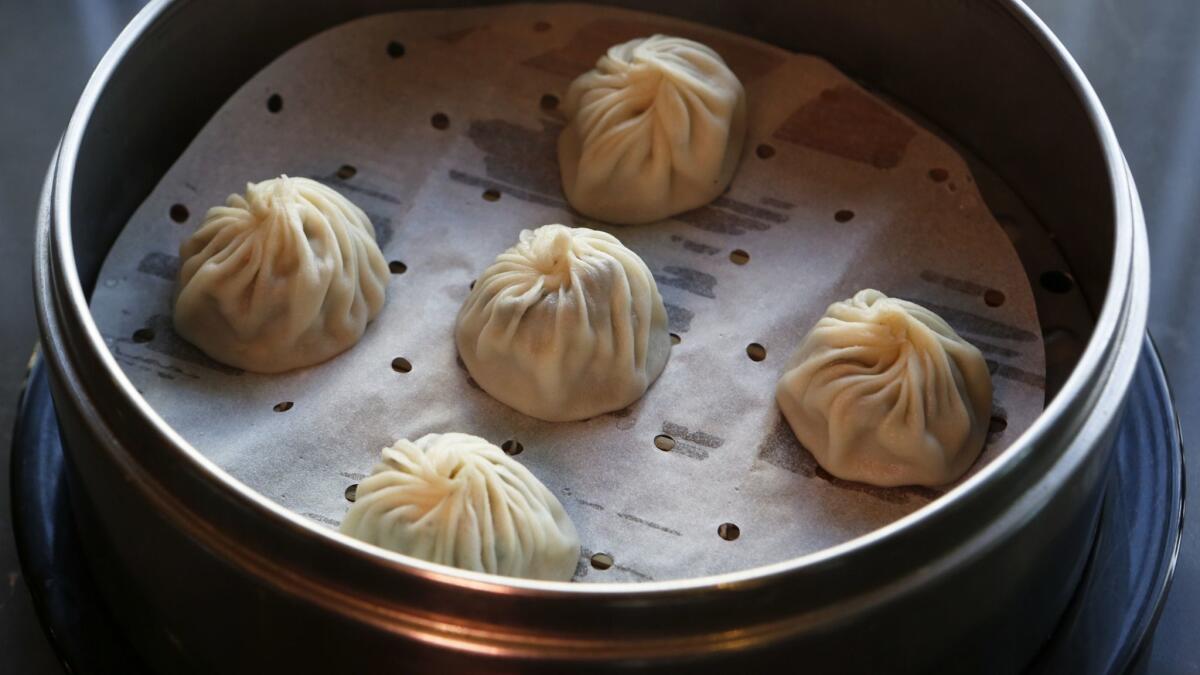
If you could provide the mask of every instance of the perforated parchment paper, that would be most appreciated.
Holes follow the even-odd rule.
[[[326,526],[337,527],[348,506],[344,492],[375,465],[380,448],[400,438],[454,430],[523,445],[518,458],[557,494],[580,530],[584,552],[576,579],[616,581],[685,578],[777,562],[838,544],[891,522],[937,498],[939,489],[880,489],[834,480],[796,441],[774,402],[774,386],[790,353],[828,305],[868,286],[932,307],[992,360],[997,420],[977,469],[1002,451],[1042,411],[1045,366],[1032,293],[1012,246],[985,206],[964,162],[948,145],[872,96],[827,63],[723,32],[652,15],[579,5],[543,5],[379,15],[334,28],[291,49],[245,84],[215,115],[134,215],[105,262],[91,305],[116,359],[152,406],[197,449],[251,487]],[[283,174],[320,178],[367,211],[394,271],[385,308],[357,346],[322,365],[282,375],[260,376],[216,364],[173,333],[170,321],[180,242],[199,224],[205,211],[245,185]],[[453,322],[475,276],[524,229],[555,221],[610,230],[647,261],[666,302],[676,343],[664,373],[639,402],[619,412],[576,423],[544,423],[508,409],[472,384],[456,357]],[[697,38],[719,51],[747,87],[749,138],[733,187],[710,205],[652,225],[613,228],[571,212],[561,191],[554,143],[564,122],[555,105],[570,83],[610,45],[657,31]],[[614,567],[600,572],[585,561],[600,550],[613,556]],[[717,534],[722,523],[735,523],[741,535],[731,542]],[[670,452],[655,447],[658,434],[674,439]],[[750,359],[751,343],[765,347],[765,360]],[[398,356],[412,364],[409,372],[392,368]]]

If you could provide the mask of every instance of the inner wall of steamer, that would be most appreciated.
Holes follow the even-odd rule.
[[[1028,32],[1018,16],[998,1],[980,11],[937,2],[864,7],[854,3],[739,3],[605,2],[707,23],[790,49],[824,57],[952,143],[969,162],[988,205],[1015,244],[1035,294],[1046,346],[1048,400],[1058,391],[1082,353],[1109,282],[1114,238],[1114,196],[1099,134],[1051,52]],[[316,3],[304,12],[289,11],[285,0],[265,0],[255,3],[215,0],[205,3],[179,2],[162,12],[123,57],[95,104],[74,167],[70,214],[77,273],[89,298],[102,262],[125,223],[216,110],[248,79],[283,51],[324,29],[365,15],[426,6],[392,0]],[[275,12],[287,12],[289,22],[272,21],[267,35],[253,29]],[[226,49],[212,51],[210,36],[219,34]],[[188,205],[197,214],[208,205]]]

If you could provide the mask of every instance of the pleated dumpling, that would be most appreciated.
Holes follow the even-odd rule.
[[[742,84],[717,53],[705,45],[683,38],[655,35],[611,47],[592,70],[578,77],[570,86],[562,107],[569,120],[557,143],[563,189],[571,205],[585,215],[611,223],[634,224],[654,221],[707,204],[721,194],[731,181],[743,148],[746,131],[746,101]]]
[[[666,310],[651,272],[640,258],[610,234],[585,228],[572,228],[555,224],[521,232],[518,243],[502,254],[480,276],[458,314],[456,332],[457,348],[468,370],[477,383],[493,397],[527,415],[550,421],[580,420],[623,408],[640,398],[665,367],[670,349]]]
[[[844,301],[832,304],[802,342],[777,385],[777,402],[797,437],[827,471],[840,478],[882,486],[917,485],[936,486],[952,482],[963,475],[982,451],[992,407],[992,385],[987,364],[979,350],[958,336],[942,318],[919,305],[867,289]]]
[[[231,195],[224,206],[211,208],[199,228],[180,245],[180,286],[175,305],[174,324],[178,333],[217,361],[254,372],[275,373],[321,363],[354,345],[383,306],[390,271],[376,242],[372,224],[362,210],[334,190],[310,179],[283,177],[247,185],[245,195]]]
[[[382,459],[371,475],[359,483],[354,503],[340,526],[342,533],[412,557],[469,570],[507,576],[557,581],[571,580],[580,557],[580,544],[576,529],[556,497],[521,464],[482,438],[460,433],[429,434],[413,442],[402,440],[382,450]]]

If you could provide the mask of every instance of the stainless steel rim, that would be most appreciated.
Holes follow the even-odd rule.
[[[1140,213],[1131,199],[1125,165],[1114,134],[1092,88],[1065,49],[1034,14],[1017,0],[997,0],[1032,33],[1062,70],[1086,108],[1105,157],[1106,168],[1117,201],[1113,206],[1117,224],[1109,286],[1093,333],[1075,371],[1035,425],[1025,432],[1003,456],[944,498],[884,528],[832,548],[784,562],[733,573],[675,581],[581,584],[505,579],[443,567],[371,547],[314,524],[261,496],[208,460],[166,424],[133,387],[108,350],[90,314],[76,270],[71,231],[71,199],[75,160],[96,101],[118,63],[147,29],[173,6],[169,0],[155,0],[124,30],[94,72],[71,119],[58,156],[50,203],[46,205],[37,245],[37,289],[43,334],[58,337],[47,350],[48,358],[83,411],[91,407],[75,364],[84,363],[109,382],[138,423],[169,442],[164,449],[190,470],[207,476],[215,487],[280,525],[311,539],[343,547],[345,554],[427,581],[485,593],[539,597],[603,596],[617,600],[648,600],[656,596],[758,585],[815,570],[861,554],[885,541],[914,531],[937,527],[940,521],[1012,474],[1036,448],[1087,433],[1086,416],[1094,406],[1119,406],[1131,377],[1145,324],[1148,293],[1148,262]],[[89,422],[127,472],[175,518],[211,538],[214,545],[249,568],[272,569],[273,562],[220,543],[223,535],[208,528],[155,477],[144,472],[133,458],[122,452],[106,422],[93,414]],[[1061,479],[1086,456],[1086,443],[1073,443],[1048,480]],[[332,606],[345,606],[347,598],[329,589],[306,588]],[[1119,393],[1101,401],[1099,389]]]

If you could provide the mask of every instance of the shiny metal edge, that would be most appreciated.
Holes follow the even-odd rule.
[[[1143,625],[1133,641],[1133,647],[1128,654],[1128,658],[1115,669],[1113,673],[1124,673],[1141,658],[1144,652],[1149,646],[1150,640],[1163,613],[1175,575],[1183,541],[1183,536],[1187,518],[1188,492],[1186,450],[1185,440],[1170,376],[1162,362],[1161,353],[1152,334],[1147,331],[1147,338],[1150,347],[1154,352],[1161,377],[1166,386],[1168,399],[1175,413],[1172,420],[1172,424],[1180,469],[1179,476],[1179,511],[1175,529],[1175,539],[1168,555],[1167,568],[1159,585],[1154,591],[1151,602],[1154,609],[1148,621]]]

